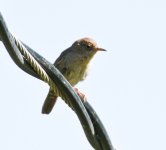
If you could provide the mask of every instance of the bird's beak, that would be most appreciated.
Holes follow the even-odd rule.
[[[105,49],[101,48],[97,48],[97,51],[107,51]]]

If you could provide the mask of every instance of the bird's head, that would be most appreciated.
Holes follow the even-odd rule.
[[[75,51],[75,53],[76,53],[82,57],[88,60],[91,60],[95,54],[99,51],[106,51],[105,49],[98,47],[97,43],[92,39],[90,38],[85,37],[87,38],[83,38],[78,40],[74,42],[72,46]]]

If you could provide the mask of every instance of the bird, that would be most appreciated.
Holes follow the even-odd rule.
[[[84,80],[86,77],[88,73],[88,68],[90,63],[92,59],[98,51],[106,51],[105,49],[98,47],[96,41],[91,38],[87,37],[86,37],[75,41],[70,47],[63,51],[54,63],[54,65],[63,75],[69,82],[72,86],[73,87],[79,82]],[[50,88],[47,96],[42,107],[42,114],[49,114],[52,110],[56,102],[58,97],[54,91]],[[78,95],[82,97],[83,97],[84,100],[86,100],[86,98],[84,94],[80,92],[79,92],[77,88],[74,88]]]

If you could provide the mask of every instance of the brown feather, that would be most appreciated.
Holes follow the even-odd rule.
[[[56,102],[58,97],[57,97],[55,93],[50,89],[48,94],[44,102],[42,109],[42,113],[45,114],[49,114],[52,110]]]

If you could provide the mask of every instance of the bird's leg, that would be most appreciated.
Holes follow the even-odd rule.
[[[74,88],[75,92],[77,93],[80,98],[81,96],[81,101],[82,99],[84,104],[87,100],[86,96],[84,95],[86,94],[84,94],[77,89],[79,88]]]

